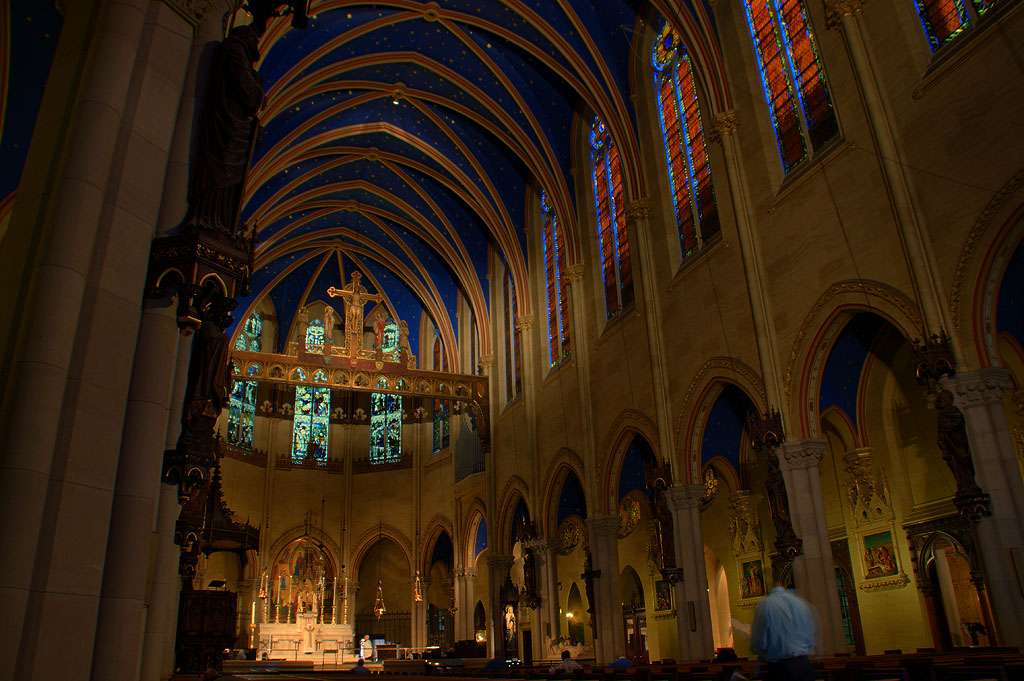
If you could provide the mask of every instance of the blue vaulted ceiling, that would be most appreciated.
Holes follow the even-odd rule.
[[[687,36],[691,53],[703,56],[710,72],[720,73],[720,58],[711,12],[705,0],[680,3],[667,0],[540,0],[446,0],[442,2],[313,0],[308,30],[291,29],[286,18],[272,20],[261,41],[260,71],[269,100],[260,118],[265,130],[249,174],[242,218],[257,227],[258,241],[252,294],[241,301],[240,313],[269,296],[281,325],[278,349],[299,306],[325,299],[325,287],[346,283],[354,269],[362,272],[368,290],[385,294],[392,313],[409,322],[413,351],[422,358],[415,336],[424,312],[437,327],[446,347],[456,348],[458,295],[468,301],[476,320],[488,320],[488,254],[492,249],[508,262],[518,291],[528,290],[526,247],[530,191],[545,187],[559,213],[567,238],[569,263],[579,262],[579,231],[572,173],[579,112],[597,112],[608,124],[624,158],[626,180],[633,198],[646,195],[635,154],[637,121],[631,102],[634,44],[644,27],[666,16]],[[478,327],[481,355],[491,352],[490,329]],[[520,314],[530,313],[530,296],[520,296]],[[458,352],[452,352],[453,371],[472,371],[456,364]],[[712,100],[720,86],[710,85]]]

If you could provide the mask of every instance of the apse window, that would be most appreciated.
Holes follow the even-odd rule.
[[[370,442],[369,460],[371,464],[395,463],[401,460],[402,419],[402,399],[400,395],[396,395],[381,393],[371,393]]]
[[[788,172],[838,136],[838,123],[824,77],[824,72],[802,0],[744,0],[744,7],[754,47],[760,80],[771,117],[784,172]]]
[[[590,134],[592,173],[605,303],[607,318],[611,319],[634,302],[634,294],[628,238],[625,216],[625,200],[619,155],[615,143],[602,120],[594,117]]]
[[[504,316],[504,327],[506,348],[505,357],[505,370],[506,398],[510,402],[519,397],[522,391],[522,384],[521,333],[518,322],[517,307],[517,300],[515,286],[506,262],[503,286]]]
[[[227,436],[227,444],[250,450],[253,448],[253,434],[257,385],[257,381],[241,381],[235,380],[229,400]],[[253,312],[238,335],[234,347],[235,351],[246,351],[257,352],[261,351],[262,330],[262,320],[258,312]],[[252,366],[247,373],[255,375],[259,372]]]
[[[542,190],[540,199],[542,215],[543,233],[543,248],[545,293],[548,315],[549,355],[550,365],[554,366],[570,354],[570,339],[567,315],[568,305],[568,290],[564,277],[566,267],[564,239],[558,217],[546,192]]]
[[[719,218],[703,128],[695,74],[689,53],[671,26],[665,23],[659,32],[652,50],[652,62],[655,73],[655,88],[677,227],[683,259],[693,254],[709,239],[720,233]]]
[[[1005,3],[1000,0],[913,0],[920,18],[930,47],[933,53],[953,41],[973,25],[977,24],[987,17],[989,11],[995,7]]]
[[[309,461],[323,464],[327,462],[329,427],[330,401],[330,389],[326,387],[317,387],[297,386],[293,419],[293,436],[292,459],[295,463],[303,463]],[[318,380],[321,371],[317,371],[314,380]]]

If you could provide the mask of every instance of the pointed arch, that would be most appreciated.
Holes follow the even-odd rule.
[[[711,406],[707,401],[709,393],[713,391],[716,385],[729,384],[734,385],[749,398],[759,412],[767,412],[767,400],[763,380],[758,372],[738,358],[726,357],[714,357],[706,361],[691,380],[675,423],[673,436],[676,455],[680,464],[678,469],[682,484],[694,484],[699,482],[701,468],[699,439],[707,413]]]
[[[894,317],[892,313],[899,311],[888,305],[889,310],[881,309],[865,304],[863,293],[855,296],[853,302],[833,303],[829,314],[822,322],[803,355],[804,360],[796,395],[789,402],[790,408],[800,408],[800,414],[791,414],[793,424],[799,424],[801,434],[793,433],[786,434],[791,439],[798,437],[818,437],[820,432],[820,415],[819,404],[821,379],[825,364],[839,335],[851,320],[859,313],[869,313],[885,321],[908,342],[921,333],[920,318]],[[916,307],[911,310],[916,312]]]
[[[413,555],[411,542],[400,530],[387,524],[370,527],[354,542],[352,553],[352,565],[348,573],[358,575],[364,560],[375,545],[384,540],[390,540],[399,548],[406,560],[406,566],[411,576],[412,572]]]
[[[498,524],[497,531],[494,535],[489,534],[489,547],[495,548],[497,552],[504,550],[506,546],[512,546],[510,541],[513,531],[513,515],[520,499],[525,506],[532,520],[533,514],[530,510],[528,501],[528,486],[519,476],[513,475],[506,484],[499,503],[499,512],[497,520]]]
[[[292,528],[281,534],[268,549],[267,554],[264,558],[265,564],[272,564],[277,558],[285,547],[297,539],[307,535],[322,546],[333,562],[336,568],[340,568],[343,564],[340,547],[329,535],[317,527],[300,525]],[[339,569],[335,574],[341,574]]]
[[[596,508],[605,515],[615,512],[618,506],[617,491],[618,476],[622,463],[635,435],[640,435],[645,440],[658,461],[663,461],[662,455],[657,448],[659,440],[657,427],[654,421],[642,412],[630,409],[621,412],[606,432],[601,451],[605,453],[601,460],[603,464],[598,478],[601,482],[599,489],[599,498],[595,501]]]
[[[415,569],[419,570],[428,575],[430,568],[430,559],[436,543],[442,534],[447,534],[453,548],[453,569],[454,567],[454,558],[455,542],[452,521],[446,516],[439,514],[433,517],[427,525],[426,530],[420,534],[426,539],[421,544],[419,561]]]
[[[464,567],[474,567],[477,558],[476,547],[476,541],[480,523],[484,523],[486,533],[486,509],[480,498],[474,498],[464,516],[469,519],[460,534],[462,539],[461,552]],[[459,545],[456,545],[456,551],[459,552]]]
[[[557,530],[557,523],[554,522],[556,513],[557,496],[560,492],[562,485],[569,472],[573,472],[582,483],[583,479],[583,463],[581,457],[572,450],[564,447],[557,451],[541,480],[542,489],[545,489],[542,505],[543,512],[542,517],[537,519],[540,525],[539,529],[545,536],[549,536]]]

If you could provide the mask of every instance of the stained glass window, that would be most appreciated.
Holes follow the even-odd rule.
[[[627,496],[621,503],[619,508],[620,522],[620,533],[623,537],[629,535],[639,524],[641,513],[639,502],[634,498]]]
[[[400,395],[396,395],[381,393],[371,393],[370,442],[369,460],[371,464],[394,462],[401,460],[402,410],[402,399]]]
[[[433,404],[433,452],[439,452],[450,445],[450,415],[449,400],[434,399]]]
[[[719,219],[697,95],[695,79],[689,54],[670,25],[666,23],[658,34],[652,54],[652,59],[655,71],[655,88],[658,99],[660,119],[668,164],[678,232],[684,258],[697,250],[702,243],[720,231]]]
[[[845,645],[852,647],[856,644],[849,601],[847,594],[844,573],[838,568],[834,568],[842,619]]]
[[[229,399],[227,442],[232,445],[251,450],[253,446],[253,433],[257,386],[257,381],[236,381],[233,384],[232,392]],[[258,312],[253,312],[238,335],[235,346],[235,350],[261,352],[262,330],[262,320]],[[251,369],[250,374],[254,373]]]
[[[824,78],[824,74],[802,0],[744,0],[744,6],[755,49],[761,83],[771,114],[783,167],[786,172],[808,157],[808,138],[812,152],[838,135],[838,124]]]
[[[292,459],[296,462],[302,462],[308,457],[320,463],[326,463],[328,452],[328,439],[330,404],[330,389],[326,387],[315,387],[297,386],[293,422],[293,438]],[[314,376],[314,380],[324,372],[318,371]]]
[[[319,353],[323,351],[323,347],[325,335],[324,325],[322,321],[318,320],[313,320],[307,325],[305,343],[305,351],[311,353]]]
[[[966,28],[970,25],[970,20],[964,0],[914,0],[931,48],[933,52],[955,38]],[[989,3],[981,2],[984,11]]]
[[[386,357],[390,357],[397,361],[399,358],[399,326],[393,318],[389,318],[385,323],[383,335],[382,348],[382,352]]]
[[[603,122],[595,116],[590,135],[593,185],[598,227],[606,312],[609,319],[633,303],[634,296],[627,230],[625,222],[625,202],[619,158],[616,146]]]
[[[717,492],[719,483],[716,471],[713,467],[709,465],[704,469],[704,492],[703,501],[707,502],[713,499]]]
[[[546,192],[541,192],[541,203],[543,227],[543,247],[546,299],[548,311],[549,349],[550,364],[553,366],[570,352],[570,337],[567,317],[568,307],[568,289],[563,279],[565,270],[565,251],[560,223]]]
[[[520,395],[522,390],[521,373],[520,330],[515,329],[517,317],[517,302],[515,288],[511,278],[510,272],[506,266],[504,277],[504,321],[506,345],[505,361],[506,365],[506,396],[510,401]]]

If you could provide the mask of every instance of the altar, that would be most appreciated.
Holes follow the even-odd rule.
[[[294,623],[262,623],[258,625],[258,644],[257,657],[262,658],[265,652],[270,659],[301,660],[310,657],[319,662],[323,655],[334,655],[338,664],[345,662],[347,653],[352,660],[354,650],[352,626],[347,624],[328,624],[318,623],[316,613],[299,613]]]

